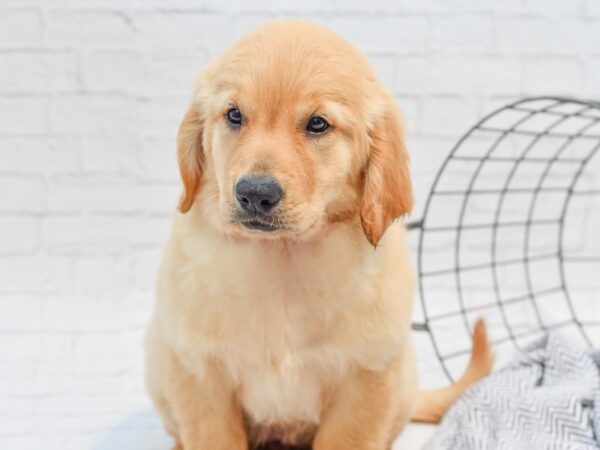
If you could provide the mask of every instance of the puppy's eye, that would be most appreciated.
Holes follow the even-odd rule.
[[[231,124],[237,126],[241,125],[242,121],[242,115],[239,109],[233,108],[229,110],[228,110],[226,114],[227,121]]]
[[[310,133],[317,134],[325,132],[330,126],[327,121],[321,117],[317,116],[312,116],[309,120],[306,126],[306,130]]]

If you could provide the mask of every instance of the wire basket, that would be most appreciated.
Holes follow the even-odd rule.
[[[460,139],[438,172],[426,202],[422,219],[408,226],[418,231],[418,289],[423,321],[414,325],[415,329],[427,331],[443,372],[452,380],[462,372],[470,351],[470,334],[476,318],[486,317],[491,338],[496,347],[520,348],[551,330],[559,329],[589,344],[600,341],[600,301],[600,211],[600,103],[569,99],[544,97],[525,99],[501,108],[481,120]]]

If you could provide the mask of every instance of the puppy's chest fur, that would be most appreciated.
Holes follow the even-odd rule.
[[[239,346],[241,351],[232,351],[222,355],[227,371],[237,386],[236,392],[246,414],[249,425],[251,442],[262,442],[273,439],[296,443],[304,441],[303,436],[310,432],[319,421],[322,406],[330,389],[340,378],[348,361],[338,361],[339,366],[327,356],[327,342],[321,338],[315,337],[322,342],[310,343],[311,339],[315,338],[311,331],[303,328],[301,321],[284,314],[274,314],[271,321],[264,323],[265,330],[258,330],[255,339],[248,339],[247,345]],[[249,346],[255,348],[251,352]]]
[[[301,249],[267,250],[255,244],[212,242],[208,240],[189,242],[183,248],[186,256],[176,255],[178,261],[184,261],[165,287],[165,292],[178,292],[177,297],[184,300],[177,306],[179,320],[171,329],[182,338],[175,340],[177,349],[191,362],[187,367],[201,373],[202,358],[209,356],[218,358],[234,385],[239,399],[259,441],[272,438],[297,441],[299,437],[288,434],[307,434],[319,420],[322,407],[328,395],[352,365],[383,367],[398,349],[393,337],[367,334],[373,341],[361,341],[357,334],[357,321],[363,308],[363,326],[369,323],[367,300],[376,297],[377,264],[359,252],[351,255],[346,238],[338,247],[319,249],[311,253]],[[380,354],[372,349],[384,349]]]
[[[346,301],[351,302],[357,291],[349,289],[354,281],[331,272],[317,261],[310,262],[298,255],[291,255],[291,259],[275,254],[263,254],[255,248],[246,255],[237,249],[238,258],[231,258],[226,266],[218,262],[227,252],[227,245],[210,258],[211,264],[206,265],[202,259],[190,260],[186,269],[197,274],[197,283],[186,293],[193,296],[197,307],[195,313],[203,319],[194,325],[197,338],[195,345],[202,353],[216,356],[223,364],[236,386],[238,395],[250,418],[256,423],[301,421],[318,422],[323,397],[329,385],[335,382],[347,366],[354,355],[346,355],[337,348],[336,340],[341,339],[344,332],[339,321],[342,312],[339,302]]]
[[[326,398],[327,393],[339,378],[347,361],[341,362],[339,368],[327,356],[327,346],[330,345],[319,330],[313,329],[321,326],[326,329],[324,324],[314,317],[305,317],[305,313],[285,305],[290,297],[277,299],[282,303],[275,306],[274,302],[262,300],[268,307],[253,317],[247,317],[248,323],[254,323],[254,329],[248,329],[244,333],[217,344],[219,357],[236,386],[236,393],[247,417],[250,443],[260,443],[275,439],[290,443],[300,443],[309,440],[319,420],[323,402]]]
[[[327,357],[329,343],[309,326],[294,314],[279,311],[256,327],[255,334],[247,333],[244,344],[233,338],[230,343],[229,351],[220,352],[220,357],[224,363],[228,372],[238,387],[237,392],[242,404],[252,420],[257,423],[284,422],[302,421],[307,422],[318,422],[323,398],[329,386],[337,380],[348,361],[333,361]]]

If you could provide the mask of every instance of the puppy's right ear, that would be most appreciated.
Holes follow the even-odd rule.
[[[183,191],[179,205],[179,210],[183,213],[187,212],[191,207],[194,201],[201,182],[204,162],[204,156],[202,146],[202,136],[203,124],[198,110],[196,106],[192,104],[181,123],[179,130],[177,141],[178,148],[177,153],[181,178],[183,183]]]

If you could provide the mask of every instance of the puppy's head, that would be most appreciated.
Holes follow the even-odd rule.
[[[355,49],[331,32],[316,25],[299,22],[277,22],[247,36],[201,74],[191,106],[181,125],[178,140],[178,156],[184,187],[179,209],[184,213],[194,206],[222,232],[249,238],[300,238],[310,236],[335,222],[359,220],[367,238],[375,246],[390,223],[411,210],[412,194],[402,127],[393,100],[378,83],[367,62]]]

